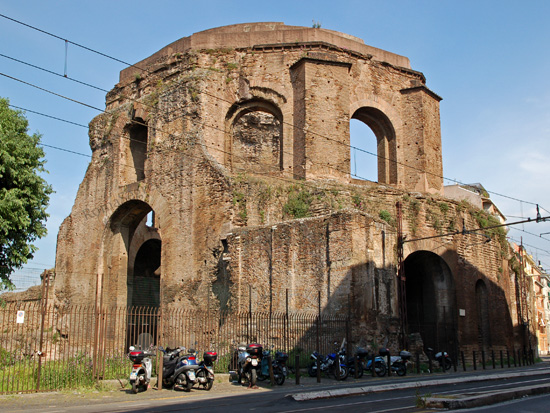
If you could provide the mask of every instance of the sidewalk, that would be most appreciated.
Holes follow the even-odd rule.
[[[402,377],[393,376],[381,378],[368,376],[358,379],[351,377],[344,381],[338,381],[323,377],[321,383],[317,383],[317,379],[305,375],[300,377],[300,385],[295,385],[295,378],[287,378],[283,386],[271,386],[269,381],[259,382],[259,389],[250,389],[245,385],[240,385],[235,382],[229,382],[229,374],[217,374],[215,383],[211,391],[193,389],[190,393],[180,391],[151,389],[138,394],[132,394],[128,386],[122,389],[120,381],[105,382],[103,391],[70,391],[6,395],[0,396],[0,410],[17,412],[56,407],[63,408],[82,405],[97,405],[121,402],[134,402],[142,400],[191,399],[209,399],[261,392],[275,392],[297,401],[313,400],[317,399],[339,397],[390,391],[395,389],[420,388],[434,385],[494,380],[505,378],[546,374],[550,375],[550,359],[532,366],[518,368],[490,369],[471,372],[456,372],[418,375],[412,374]],[[426,407],[454,409],[490,404],[530,394],[550,393],[550,385],[541,385],[484,394],[468,394],[447,399],[436,397],[425,399]]]

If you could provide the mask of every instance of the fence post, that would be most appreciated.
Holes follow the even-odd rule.
[[[157,355],[157,361],[158,359],[157,368],[157,389],[162,391],[163,381],[163,355],[161,351],[160,355],[158,349],[156,353]],[[157,326],[158,324],[157,335],[157,339],[156,343],[158,348],[163,339],[163,327],[164,329],[162,313],[163,315],[163,309],[162,305],[160,305],[157,314],[158,319]]]
[[[417,374],[420,374],[420,354],[418,351],[416,354],[416,370]]]
[[[463,369],[464,373],[466,371],[465,358],[464,351],[461,351],[461,356]]]
[[[272,362],[271,353],[267,358],[269,373],[270,380],[271,386],[275,386],[275,382],[273,370],[273,366]]]
[[[476,357],[476,353],[477,352],[473,351],[473,369],[476,370],[477,370]]]
[[[501,368],[504,368],[503,351],[504,350],[500,350],[500,360]]]
[[[495,357],[494,350],[491,350],[491,354],[493,369],[497,368],[496,367],[495,362]]]
[[[43,300],[41,312],[41,319],[40,338],[38,360],[38,367],[36,387],[36,391],[38,392],[40,388],[41,370],[43,346],[43,341],[45,320],[46,316],[49,287],[49,276],[50,275],[46,274],[43,281],[42,290],[42,300]]]
[[[319,356],[316,360],[317,370],[317,383],[320,383],[321,381],[321,369]]]
[[[295,357],[295,363],[296,385],[299,385],[300,383],[300,355],[296,354]]]

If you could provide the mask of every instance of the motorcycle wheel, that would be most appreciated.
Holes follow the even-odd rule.
[[[187,392],[191,392],[190,391],[193,385],[193,382],[189,381],[185,373],[180,373],[177,377],[175,383],[178,387]]]
[[[201,388],[207,391],[211,390],[213,385],[213,380],[208,378],[207,373],[203,370],[201,370],[197,372],[197,376],[199,384]],[[205,382],[201,382],[200,378],[205,378],[206,380]]]
[[[249,372],[249,381],[250,387],[255,387],[257,384],[257,373],[256,369],[252,368],[251,368]]]
[[[377,376],[382,377],[384,377],[386,374],[386,366],[384,363],[380,362],[376,362],[375,365],[375,369]]]
[[[405,365],[401,364],[397,365],[399,366],[396,366],[396,372],[398,376],[405,376],[406,374],[406,369]]]
[[[238,384],[242,384],[242,375],[240,369],[237,372],[237,382]]]
[[[283,384],[285,380],[285,376],[283,371],[281,367],[276,367],[273,372],[275,377],[275,381],[277,385],[283,385]]]
[[[357,363],[357,378],[362,378],[364,373],[364,368],[362,362],[358,360]],[[348,362],[349,368],[349,375],[355,377],[355,364],[353,359]]]
[[[336,380],[344,380],[348,377],[349,373],[349,369],[345,366],[340,365],[340,370],[339,375],[336,375],[336,369],[333,370],[334,375]]]
[[[317,366],[315,362],[312,362],[308,367],[308,373],[310,377],[316,377],[317,375]]]
[[[145,374],[141,373],[143,374],[139,374],[134,382],[132,382],[132,391],[135,395],[136,394],[141,391],[146,391],[147,389],[147,385],[145,382]]]
[[[448,358],[446,358],[444,362],[445,368],[445,370],[449,370],[452,366],[452,363],[450,359]]]

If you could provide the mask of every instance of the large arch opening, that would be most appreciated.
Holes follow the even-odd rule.
[[[350,122],[350,173],[361,178],[361,173],[365,174],[364,178],[376,181],[383,184],[397,184],[397,155],[395,131],[391,122],[387,116],[378,109],[371,107],[362,107],[355,111],[352,116]],[[373,144],[373,134],[375,139]],[[361,122],[364,126],[360,125]]]
[[[453,277],[449,267],[441,257],[434,253],[427,251],[418,251],[409,255],[405,261],[408,331],[420,333],[425,347],[430,347],[437,351],[443,350],[455,353],[457,341],[456,328],[456,303]]]
[[[111,306],[128,306],[128,312],[126,324],[126,345],[134,345],[154,342],[156,336],[157,310],[160,305],[160,276],[162,248],[160,233],[155,226],[154,212],[150,205],[138,200],[131,200],[121,205],[112,215],[110,223],[110,233],[107,237],[104,252],[106,273],[102,292],[104,305]],[[114,321],[107,327],[115,333],[121,326],[115,326]]]
[[[235,172],[270,173],[280,172],[282,168],[283,122],[282,114],[278,108],[269,102],[261,100],[252,100],[234,106],[229,112],[227,118],[229,124],[229,148],[231,169]]]
[[[481,349],[488,351],[491,346],[490,324],[489,311],[489,298],[486,283],[482,280],[478,280],[475,287],[476,306],[478,327],[478,342]]]

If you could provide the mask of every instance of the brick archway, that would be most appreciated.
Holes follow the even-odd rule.
[[[453,276],[449,267],[443,259],[438,255],[429,251],[420,250],[411,254],[406,258],[404,263],[407,276],[406,286],[408,329],[410,333],[417,332],[421,334],[425,347],[431,347],[437,350],[453,351],[457,342],[456,333],[456,295]]]

